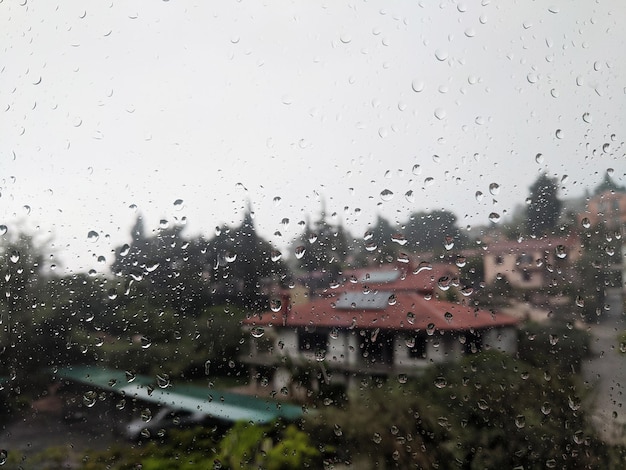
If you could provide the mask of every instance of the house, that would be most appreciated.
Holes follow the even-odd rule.
[[[524,289],[537,289],[548,285],[548,278],[554,269],[571,266],[582,254],[580,243],[576,237],[543,237],[518,240],[500,240],[496,239],[486,242],[482,253],[485,284],[490,285],[500,278],[505,278],[512,287]]]
[[[300,367],[317,368],[319,372],[312,387],[319,387],[322,382],[352,387],[368,376],[403,376],[416,375],[429,364],[452,360],[485,349],[495,349],[514,354],[517,344],[516,319],[504,314],[474,308],[464,304],[439,300],[436,294],[445,291],[458,284],[454,278],[432,276],[430,266],[423,265],[414,270],[404,271],[397,267],[375,270],[359,275],[350,275],[345,283],[329,290],[326,296],[315,298],[307,302],[293,305],[287,294],[271,311],[252,316],[244,322],[251,331],[252,350],[244,360],[253,367],[253,377],[264,382],[271,382],[276,391],[289,385],[296,370]],[[262,349],[259,344],[270,342],[269,348]]]

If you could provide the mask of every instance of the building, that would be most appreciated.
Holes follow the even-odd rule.
[[[453,360],[484,349],[495,349],[511,353],[515,352],[517,344],[516,319],[504,314],[477,309],[463,304],[439,300],[435,294],[459,285],[456,280],[447,276],[437,277],[430,274],[430,267],[425,265],[407,273],[397,267],[385,270],[374,270],[359,277],[349,276],[348,282],[329,290],[328,295],[316,298],[304,303],[293,305],[287,295],[272,311],[250,317],[244,324],[251,329],[252,351],[244,360],[253,367],[253,377],[269,383],[277,390],[288,387],[296,370],[303,367],[318,369],[317,379],[309,385],[313,388],[329,382],[350,387],[366,376],[403,376],[416,375],[429,364]]]
[[[580,243],[576,237],[544,237],[518,240],[494,240],[487,242],[481,255],[483,260],[485,284],[491,285],[498,279],[505,277],[511,287],[525,289],[538,289],[546,286],[550,283],[547,278],[551,276],[554,269],[561,269],[571,266],[582,254]]]

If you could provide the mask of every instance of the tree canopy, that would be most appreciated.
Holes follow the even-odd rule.
[[[527,217],[526,224],[526,230],[528,234],[535,236],[542,236],[552,233],[556,227],[560,214],[562,204],[558,197],[558,183],[556,178],[550,178],[545,173],[540,175],[530,188],[529,202],[526,213]]]

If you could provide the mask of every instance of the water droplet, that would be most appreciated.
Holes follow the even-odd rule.
[[[411,190],[410,190],[405,193],[405,197],[408,202],[411,203],[415,202],[415,196],[413,191]]]
[[[395,305],[397,303],[397,299],[395,294],[391,294],[388,298],[388,301],[387,301],[389,305]]]
[[[146,408],[141,411],[141,416],[140,414],[142,421],[143,421],[147,423],[148,422],[152,419],[152,413],[150,409]]]
[[[98,232],[92,230],[88,232],[87,237],[88,241],[92,242],[96,242],[99,238],[99,236]]]
[[[470,286],[466,286],[461,289],[461,294],[466,297],[471,295],[472,294],[474,289]]]
[[[237,256],[238,255],[234,252],[229,251],[225,253],[225,261],[229,263],[233,262],[236,260]]]
[[[94,406],[96,402],[97,397],[97,393],[91,390],[84,393],[83,398],[83,403],[86,407],[90,408]]]
[[[556,256],[560,259],[563,259],[567,257],[567,251],[565,246],[563,245],[558,245],[555,249]]]
[[[412,325],[413,324],[415,323],[415,314],[412,312],[408,312],[406,315],[407,322]]]
[[[150,339],[146,336],[141,335],[143,336],[140,337],[141,347],[144,349],[146,349],[150,347],[152,343]]]
[[[315,357],[316,361],[321,362],[323,362],[326,358],[326,351],[321,349],[315,351]]]
[[[562,139],[564,135],[562,130],[561,129],[557,129],[555,132],[555,135],[557,139]]]
[[[431,263],[427,261],[421,261],[418,265],[417,269],[414,272],[414,274],[418,274],[423,271],[430,270],[434,269],[433,268]]]
[[[20,253],[17,251],[12,251],[11,255],[10,256],[10,260],[12,263],[16,263],[19,261],[20,257]]]
[[[482,201],[482,200],[484,196],[482,192],[481,191],[477,191],[475,194],[475,197],[478,202]]]
[[[384,189],[380,194],[381,199],[384,201],[389,201],[393,199],[393,192],[388,189]]]
[[[279,299],[271,299],[270,302],[270,307],[271,311],[275,312],[279,312],[281,310],[282,304],[281,300]]]
[[[164,230],[168,228],[169,227],[169,223],[168,220],[164,219],[161,219],[159,222],[159,227]]]
[[[378,433],[374,433],[373,438],[372,436],[372,441],[376,444],[380,444],[382,441],[382,436]]]
[[[586,217],[582,219],[581,223],[583,227],[587,229],[590,228],[591,224],[589,218]]]
[[[264,328],[259,326],[256,326],[251,329],[251,335],[255,338],[259,338],[263,336],[264,334]]]
[[[314,244],[318,239],[318,238],[317,234],[313,233],[312,233],[310,234],[309,235],[308,240],[310,244]]]
[[[496,183],[491,183],[489,186],[489,192],[493,195],[495,195],[499,194],[500,190],[500,185]]]
[[[0,465],[3,465],[7,462],[8,458],[8,451],[4,449],[0,449]]]
[[[539,79],[537,74],[532,72],[527,74],[527,81],[531,84],[536,84]]]
[[[582,115],[582,117],[583,121],[587,123],[591,123],[592,122],[592,118],[590,114],[590,113],[587,112]]]
[[[168,388],[171,384],[170,379],[168,374],[157,374],[156,378],[157,380],[157,384],[161,389]]]
[[[585,302],[583,297],[581,296],[577,296],[575,302],[577,306],[582,308],[583,307],[585,306]]]
[[[453,238],[449,236],[445,236],[444,239],[444,248],[447,250],[451,250],[454,246],[454,240]]]
[[[426,329],[427,335],[431,336],[434,334],[435,330],[435,326],[433,323],[429,323]]]
[[[109,299],[114,300],[116,299],[118,295],[115,289],[113,288],[112,288],[108,290],[108,294],[107,294]]]
[[[402,246],[406,245],[408,241],[404,235],[400,233],[396,233],[391,236],[391,240],[396,243]]]
[[[184,201],[181,199],[176,199],[173,204],[175,210],[182,210],[184,206]]]
[[[524,428],[526,423],[526,419],[524,415],[517,415],[515,419],[515,424],[518,429],[520,429]]]
[[[604,145],[603,143],[602,149],[604,153],[609,153],[610,149],[610,145],[609,143],[605,143]]]
[[[130,250],[130,245],[128,244],[124,244],[121,249],[120,252],[120,256],[125,257],[123,256],[127,256]]]
[[[418,164],[415,164],[412,168],[412,173],[415,175],[420,175],[422,171],[421,168],[422,167]]]
[[[437,119],[442,120],[446,118],[447,114],[444,108],[436,108],[434,112],[434,115]]]
[[[437,49],[435,52],[435,56],[439,61],[443,61],[447,60],[448,56],[448,52],[442,49]]]
[[[129,383],[133,382],[136,378],[136,374],[132,371],[127,371],[129,370],[125,371],[125,374],[127,382]]]
[[[377,244],[374,242],[367,242],[365,246],[366,251],[372,252],[376,250],[377,250]]]
[[[281,202],[282,198],[279,196],[277,196],[273,198],[273,202],[275,206],[279,206]]]
[[[154,264],[147,265],[146,268],[145,267],[147,273],[151,273],[155,271],[159,266],[159,263],[152,263]]]
[[[453,318],[453,314],[449,312],[446,312],[444,315],[445,320],[449,323],[450,323]]]
[[[555,14],[559,13],[560,12],[560,8],[556,6],[550,6],[548,9],[549,12]]]
[[[330,332],[330,337],[333,339],[337,339],[339,336],[339,332],[338,328],[334,327],[333,327]]]
[[[466,265],[466,257],[462,255],[457,255],[455,262],[455,264],[459,267],[465,267]]]
[[[495,212],[491,212],[488,217],[491,222],[493,223],[497,223],[499,222],[501,218],[500,214],[499,214]]]
[[[443,276],[439,278],[437,282],[437,286],[443,291],[447,291],[451,286],[452,282],[450,277],[446,276]]]
[[[434,182],[434,178],[432,177],[426,177],[424,181],[424,186],[427,187],[432,186]]]
[[[539,164],[543,163],[544,159],[543,155],[541,153],[537,153],[535,157],[536,164],[537,163]]]
[[[445,377],[441,376],[440,376],[435,379],[434,383],[437,388],[442,389],[446,387],[447,385],[447,381]]]
[[[277,250],[273,250],[272,252],[271,250],[270,259],[274,262],[275,262],[279,261],[282,257],[282,256],[281,252]]]
[[[0,225],[0,236],[5,235],[7,233],[8,229],[6,225]]]
[[[398,262],[408,264],[410,261],[408,254],[401,252],[399,254],[398,252],[397,258],[396,258]]]
[[[295,255],[297,259],[302,259],[306,252],[306,248],[303,246],[297,246],[295,250]]]
[[[419,93],[423,91],[425,85],[423,81],[418,79],[414,79],[412,82],[411,86],[414,92]]]

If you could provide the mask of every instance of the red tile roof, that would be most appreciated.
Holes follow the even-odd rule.
[[[280,311],[258,314],[248,319],[244,323],[250,326],[270,326],[303,327],[307,326],[368,329],[409,330],[426,330],[430,327],[442,331],[454,331],[474,329],[484,329],[499,326],[508,326],[517,324],[517,319],[502,313],[494,313],[436,299],[426,300],[424,294],[411,291],[395,291],[395,304],[380,309],[354,308],[343,309],[336,306],[338,296],[317,299],[310,302],[289,308],[284,301]]]

